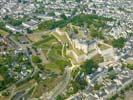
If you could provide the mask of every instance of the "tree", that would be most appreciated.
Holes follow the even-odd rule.
[[[94,72],[98,67],[98,64],[91,59],[92,60],[88,60],[80,67],[82,67],[82,71],[86,73],[86,74],[90,74]]]
[[[82,1],[80,0],[74,0],[79,3]]]
[[[99,90],[103,85],[104,84],[100,84],[96,83],[94,86],[94,90]]]
[[[41,63],[43,61],[37,56],[32,56],[32,61],[35,63]]]
[[[112,47],[118,48],[119,48],[119,49],[124,47],[126,40],[125,38],[121,37],[120,38],[113,40],[112,45],[114,46]]]
[[[3,29],[5,25],[6,24],[2,21],[0,21],[0,29]]]
[[[57,100],[64,100],[64,98],[60,95],[58,95],[56,99]]]
[[[127,68],[130,68],[128,69],[133,70],[133,64],[127,64]]]
[[[29,33],[29,34],[34,32],[30,29],[28,27],[27,29],[27,33]]]
[[[115,71],[111,71],[109,74],[109,79],[113,80],[114,79],[116,78],[117,74]]]
[[[55,16],[55,13],[53,12],[49,12],[48,15],[51,16]]]
[[[64,13],[60,15],[62,19],[67,20],[67,18],[65,14]]]
[[[54,21],[50,20],[49,21],[41,22],[43,23],[39,24],[38,29],[41,30],[48,30],[52,28]]]
[[[18,26],[21,25],[23,20],[21,19],[17,19],[17,20],[12,18],[7,22],[10,24],[14,26]]]

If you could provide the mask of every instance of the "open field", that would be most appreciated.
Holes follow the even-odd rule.
[[[42,39],[41,35],[35,34],[31,34],[27,35],[30,41],[34,42],[38,42],[38,41],[42,40]]]
[[[131,90],[127,92],[126,92],[125,96],[126,94],[125,99],[126,100],[133,100],[133,91]]]
[[[127,59],[127,63],[129,64],[133,64],[133,59]]]
[[[67,66],[69,64],[67,60],[63,57],[62,56],[61,52],[62,48],[63,47],[59,44],[56,44],[56,46],[55,44],[49,52],[48,55],[48,60],[51,62],[45,66],[48,68],[51,68],[55,70],[55,68],[58,73],[58,70],[63,71],[66,65]]]
[[[45,64],[45,67],[50,70],[57,73],[63,72],[63,71],[66,65],[67,66],[69,64],[67,60],[62,56],[62,48],[63,48],[61,43],[58,41],[57,40],[53,35],[44,35],[42,38],[44,39],[40,41],[35,43],[34,46],[35,46],[42,49],[44,54],[46,55],[48,61],[49,62]]]
[[[51,45],[52,42],[56,42],[56,38],[52,37],[54,36],[48,35],[44,35],[41,40],[35,43],[34,45],[38,47],[39,45],[39,47],[43,47],[44,44],[44,47],[47,43],[47,45]]]
[[[44,81],[39,83],[35,88],[34,92],[33,97],[39,97],[44,93],[49,91],[53,89],[58,83],[59,82],[62,80],[62,77],[58,77],[56,78],[52,79],[54,78],[45,80]]]
[[[0,96],[0,100],[9,100],[9,97],[7,96]],[[1,95],[1,94],[0,93],[0,95]]]
[[[133,91],[131,90],[127,91],[124,95],[123,93],[122,99],[121,97],[119,97],[115,100],[133,100]]]
[[[36,83],[36,80],[33,79],[24,84],[16,88],[16,91],[18,91],[28,88],[26,87],[30,87]]]
[[[104,44],[98,44],[98,46],[101,50],[105,50],[110,48],[110,47]]]
[[[92,58],[97,64],[103,62],[104,61],[102,56],[99,54],[98,54]]]

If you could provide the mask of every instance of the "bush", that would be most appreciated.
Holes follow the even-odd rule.
[[[41,63],[43,61],[37,56],[32,56],[32,61],[35,63]]]
[[[86,74],[90,74],[94,72],[98,67],[98,64],[91,59],[92,60],[87,60],[82,66],[81,64],[82,70],[82,71],[86,73]]]
[[[130,68],[128,69],[133,70],[133,64],[127,64],[127,68]]]
[[[74,25],[76,25],[82,27],[85,25],[83,24],[87,24],[88,29],[90,26],[91,25],[95,25],[93,26],[97,27],[97,31],[96,35],[97,37],[97,33],[99,37],[103,37],[103,35],[101,31],[99,31],[99,28],[107,26],[106,23],[106,21],[110,21],[111,19],[100,16],[94,15],[89,15],[81,14],[72,18],[73,19],[69,19],[63,14],[60,16],[64,19],[57,21],[51,20],[43,22],[39,25],[38,29],[41,30],[48,30],[53,29],[58,27],[62,28],[66,26],[67,24],[72,23]]]

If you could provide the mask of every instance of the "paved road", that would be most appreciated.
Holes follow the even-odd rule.
[[[10,40],[14,43],[16,43],[14,44],[18,47],[20,47],[25,50],[33,67],[34,68],[32,73],[27,76],[24,78],[20,80],[19,80],[14,84],[5,89],[6,90],[1,91],[1,93],[7,90],[12,90],[11,95],[12,98],[15,88],[15,84],[17,84],[29,78],[34,76],[38,71],[39,70],[37,66],[32,62],[32,58],[28,52],[27,49],[27,47],[31,49],[31,51],[33,51],[31,46],[33,45],[31,44],[21,45],[20,43],[16,41],[11,37],[9,37]]]
[[[74,65],[71,59],[70,60],[72,66],[70,67],[66,67],[64,73],[64,79],[52,90],[49,94],[45,94],[39,98],[43,99],[41,100],[46,100],[47,97],[47,100],[55,100],[58,95],[59,95],[65,90],[69,83],[71,79],[71,73],[74,68],[78,67],[78,65]],[[65,55],[63,53],[65,45],[63,44],[62,43],[63,46],[62,51],[62,55]],[[70,43],[71,43],[71,41],[68,35],[65,33],[65,34],[67,37]],[[59,38],[53,34],[58,40],[59,41],[61,41],[60,38]]]
[[[71,73],[74,68],[78,66],[76,65],[74,65],[71,59],[71,62],[72,66],[70,67],[66,67],[65,71],[64,72],[64,79],[50,92],[47,98],[49,100],[55,100],[58,95],[59,95],[65,90],[71,79]],[[34,68],[34,69],[33,73],[28,76],[27,77],[27,78],[30,77],[34,76],[38,70],[37,66],[32,62],[31,55],[30,57],[30,61],[32,65]],[[20,47],[25,48],[25,46],[21,45],[17,42],[12,39],[16,45],[18,45]],[[46,95],[44,94],[45,95],[41,96],[42,100],[45,100],[46,99]],[[27,47],[31,49],[32,52],[32,48],[31,45],[27,45],[29,46]],[[64,51],[63,49],[62,53]],[[68,36],[67,37],[69,40]]]
[[[67,67],[65,68],[64,75],[65,78],[48,95],[45,94],[45,95],[43,95],[41,98],[42,100],[56,100],[56,97],[59,95],[66,89],[66,87],[67,87],[71,79],[71,73],[73,69],[79,67],[79,65],[74,65],[72,64],[72,66],[71,67]],[[47,97],[46,96],[47,96]],[[46,99],[47,98],[47,99]]]
[[[16,92],[14,96],[13,95],[12,99],[9,100],[28,100],[28,99],[30,96],[31,89],[34,87],[36,87],[37,84],[33,84],[32,87],[27,88],[26,90],[22,90],[18,92]]]

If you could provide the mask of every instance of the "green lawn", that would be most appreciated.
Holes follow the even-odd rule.
[[[128,68],[131,70],[133,70],[133,64],[128,64],[127,67]]]
[[[50,64],[46,67],[50,67],[53,68],[53,67],[58,69],[59,70],[63,71],[66,65],[68,65],[68,61],[64,58],[63,58],[61,53],[62,47],[62,45],[58,44],[57,44],[53,46],[50,51],[48,55],[48,60],[49,60],[51,64]]]
[[[58,73],[63,72],[66,65],[68,65],[68,62],[64,60],[59,60],[55,62],[51,62],[47,64],[46,63],[46,68],[54,72]]]
[[[49,37],[49,35],[45,35],[44,37],[43,35],[43,40],[40,41],[35,43],[34,46],[38,46],[36,47],[41,46],[43,46],[44,43],[44,45],[48,43],[48,44],[52,44],[50,43],[56,40],[56,38],[50,35]]]
[[[5,31],[0,29],[0,35],[4,36],[9,35],[9,33]]]

